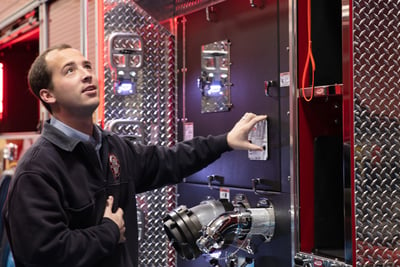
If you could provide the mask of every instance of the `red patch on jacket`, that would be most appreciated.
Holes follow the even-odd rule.
[[[119,179],[120,175],[120,164],[118,158],[113,154],[109,154],[109,160],[110,168],[112,172],[113,176],[115,180]]]

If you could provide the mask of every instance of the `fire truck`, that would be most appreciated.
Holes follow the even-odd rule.
[[[133,142],[151,145],[170,146],[193,137],[227,132],[245,112],[268,115],[266,121],[257,124],[249,135],[249,140],[264,147],[264,152],[232,151],[202,170],[186,178],[179,184],[136,195],[137,207],[140,266],[170,267],[235,266],[281,267],[298,266],[400,266],[400,56],[400,8],[397,1],[339,0],[42,0],[0,0],[0,147],[1,197],[5,197],[8,184],[18,160],[40,135],[41,126],[51,115],[29,92],[26,78],[30,65],[39,53],[56,44],[67,43],[81,51],[95,66],[99,82],[100,104],[92,120],[103,128],[128,137]],[[6,255],[2,245],[1,256]]]

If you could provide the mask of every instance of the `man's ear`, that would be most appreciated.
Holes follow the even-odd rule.
[[[56,99],[53,93],[48,89],[41,89],[39,92],[40,97],[44,102],[48,104],[52,104],[56,102]]]

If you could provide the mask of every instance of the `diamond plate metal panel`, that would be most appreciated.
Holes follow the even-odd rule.
[[[130,135],[138,139],[134,140],[147,144],[153,144],[165,146],[173,146],[176,141],[176,72],[174,36],[170,33],[135,3],[131,1],[118,1],[111,0],[104,1],[105,73],[105,124],[114,124],[114,132],[124,135]],[[163,228],[162,219],[167,212],[173,209],[176,203],[175,187],[167,187],[137,195],[138,210],[143,213],[144,227],[144,236],[140,239],[139,250],[139,266],[175,266],[176,259],[174,250],[169,245],[168,239]],[[143,43],[143,63],[137,71],[136,76],[136,93],[123,96],[114,93],[114,83],[115,71],[110,64],[109,45],[110,36],[116,32],[121,33],[132,33],[140,36]],[[121,44],[121,46],[128,45],[128,41]]]
[[[160,21],[175,17],[189,14],[201,9],[205,8],[208,6],[213,5],[222,2],[226,0],[150,0],[152,1],[144,0],[134,0],[138,5],[142,7],[151,15],[155,18]]]
[[[354,64],[354,128],[355,162],[355,209],[356,231],[356,258],[357,266],[400,266],[400,153],[399,93],[400,59],[400,40],[399,1],[355,0],[353,4]]]

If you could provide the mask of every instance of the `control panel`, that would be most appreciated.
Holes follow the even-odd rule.
[[[338,260],[331,259],[322,257],[316,256],[312,254],[302,253],[297,253],[294,259],[294,266],[297,267],[351,267],[351,265],[345,263]]]

